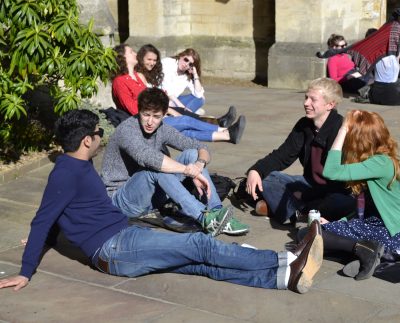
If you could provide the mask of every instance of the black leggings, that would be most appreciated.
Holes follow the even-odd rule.
[[[350,238],[337,235],[337,234],[324,230],[322,230],[322,235],[324,246],[324,250],[329,251],[343,251],[353,253],[354,248],[356,241]],[[298,231],[297,237],[298,241],[302,240],[308,231],[308,228],[303,228]]]

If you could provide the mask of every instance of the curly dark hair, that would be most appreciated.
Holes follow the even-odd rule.
[[[186,56],[190,56],[193,58],[195,67],[199,78],[201,77],[201,61],[200,56],[198,53],[198,52],[191,48],[188,48],[183,51],[172,57],[178,60],[182,57]],[[187,71],[184,73],[190,78],[194,76]]]
[[[60,143],[65,153],[68,152],[74,152],[78,150],[80,146],[82,140],[85,136],[89,135],[91,136],[95,130],[96,126],[99,122],[99,117],[94,113],[88,110],[73,110],[66,113],[56,121],[55,126],[56,141]]]
[[[141,92],[138,97],[138,107],[139,113],[146,110],[150,110],[154,112],[158,112],[160,111],[165,115],[168,109],[169,103],[169,99],[165,92],[158,88],[147,88]]]
[[[126,62],[125,53],[125,51],[126,47],[130,47],[127,44],[123,43],[118,45],[113,48],[116,53],[116,61],[118,65],[118,66],[117,70],[111,72],[110,78],[112,80],[118,76],[120,75],[127,74],[129,73]]]
[[[148,83],[155,87],[159,87],[163,81],[164,75],[162,71],[161,56],[159,51],[156,47],[151,44],[146,44],[141,47],[137,53],[137,59],[138,63],[135,67],[135,71],[143,74],[145,77]],[[155,66],[149,71],[144,65],[144,58],[147,53],[154,53],[157,57]]]

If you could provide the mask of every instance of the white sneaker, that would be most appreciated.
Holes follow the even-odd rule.
[[[195,113],[201,116],[205,115],[205,110],[201,108],[199,108]]]

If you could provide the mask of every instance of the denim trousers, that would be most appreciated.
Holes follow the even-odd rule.
[[[313,186],[304,176],[298,175],[290,175],[277,171],[273,171],[262,181],[263,189],[262,194],[274,216],[276,220],[282,223],[294,215],[297,209],[301,211],[307,207],[311,206],[318,209],[323,217],[332,220],[339,219],[354,211],[356,206],[356,201],[352,196],[341,193],[329,193],[324,196],[316,203],[309,201],[305,202],[296,198],[293,193],[296,192],[304,192],[314,188],[318,191],[318,187]]]
[[[192,111],[193,112],[195,112],[205,104],[205,99],[204,97],[198,98],[191,94],[186,94],[188,95],[180,95],[178,98],[184,105],[186,107]]]
[[[204,204],[195,198],[184,186],[182,182],[185,178],[184,174],[170,173],[165,173],[149,170],[140,171],[136,173],[123,185],[116,191],[112,197],[112,201],[115,206],[121,209],[123,213],[129,217],[133,217],[141,215],[161,206],[170,198],[175,202],[180,205],[182,214],[193,218],[201,223],[203,219],[203,212],[208,209],[209,210],[223,206],[212,182],[207,169],[205,168],[202,173],[207,179],[211,188],[211,197]],[[187,165],[196,162],[198,155],[198,151],[194,149],[189,149],[182,152],[176,159],[179,163]]]
[[[287,252],[276,253],[270,250],[257,250],[223,242],[203,233],[179,233],[163,232],[136,226],[130,226],[120,232],[104,243],[99,252],[99,258],[109,263],[109,273],[113,275],[135,277],[155,273],[175,273],[204,276],[221,281],[226,281],[237,284],[263,288],[285,288],[284,279],[287,268]]]
[[[173,127],[188,137],[194,138],[200,141],[204,141],[211,142],[212,140],[212,133],[218,131],[218,126],[213,124],[202,121],[198,119],[193,118],[189,116],[182,116],[174,117],[171,116],[163,118],[163,122]]]

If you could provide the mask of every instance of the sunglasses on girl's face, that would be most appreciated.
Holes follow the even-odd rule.
[[[340,44],[335,45],[336,47],[341,48],[345,48],[347,45],[347,43],[343,44],[338,45]]]
[[[186,57],[184,57],[183,59],[187,64],[188,62],[189,67],[193,67],[194,63],[190,62],[190,60]]]

